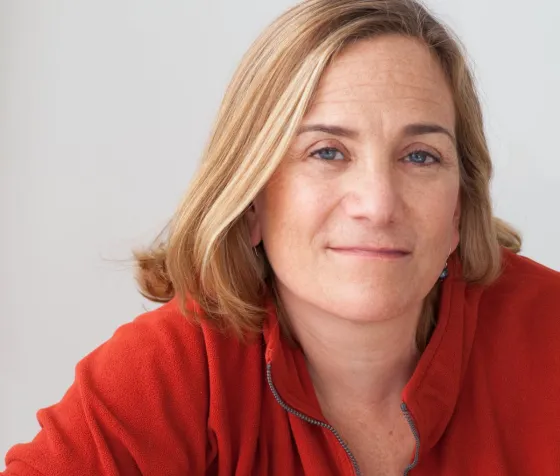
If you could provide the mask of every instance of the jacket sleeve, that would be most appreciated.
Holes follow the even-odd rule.
[[[37,416],[41,429],[32,442],[14,446],[6,456],[6,470],[0,474],[6,476],[100,476],[166,475],[204,474],[206,467],[205,454],[207,446],[208,392],[208,380],[204,341],[201,331],[180,315],[158,310],[142,316],[118,329],[113,337],[79,362],[76,368],[75,381],[58,404],[39,411]]]

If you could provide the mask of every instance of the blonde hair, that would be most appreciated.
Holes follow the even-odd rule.
[[[272,175],[286,153],[296,130],[313,99],[316,88],[324,70],[343,48],[352,42],[387,34],[405,35],[423,42],[439,61],[453,93],[456,111],[456,132],[461,173],[461,212],[459,253],[465,280],[475,283],[489,283],[499,275],[501,267],[501,245],[518,252],[521,245],[520,235],[504,222],[493,217],[489,186],[492,173],[492,165],[484,132],[481,110],[471,73],[459,41],[419,3],[413,0],[308,0],[292,8],[274,21],[258,38],[244,56],[225,94],[199,169],[168,227],[150,249],[135,253],[138,265],[137,277],[142,294],[155,301],[168,301],[176,294],[184,312],[187,298],[195,299],[202,311],[198,318],[207,319],[242,336],[259,330],[264,316],[263,297],[268,288],[274,290],[274,280],[262,246],[257,255],[251,247],[245,211]],[[437,283],[426,298],[417,334],[418,348],[425,347],[435,322],[439,287]]]

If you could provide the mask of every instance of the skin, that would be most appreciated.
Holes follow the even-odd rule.
[[[378,474],[371,468],[385,461],[387,474],[398,474],[408,462],[414,445],[399,409],[401,391],[413,372],[419,356],[415,344],[415,334],[423,300],[435,284],[449,255],[458,246],[460,209],[458,156],[454,138],[455,114],[452,94],[440,65],[425,46],[414,39],[393,35],[358,41],[344,50],[323,74],[315,99],[283,161],[248,213],[253,246],[262,241],[294,333],[307,358],[309,370],[324,414],[340,430],[368,474]],[[365,438],[371,443],[367,449],[359,442]],[[318,125],[328,126],[322,130],[308,130]],[[343,134],[332,126],[353,132]],[[400,443],[402,450],[394,450]]]

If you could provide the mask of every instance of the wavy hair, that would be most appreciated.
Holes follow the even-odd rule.
[[[307,0],[292,8],[276,19],[256,40],[244,56],[227,89],[198,169],[185,196],[168,226],[149,249],[134,252],[138,267],[137,279],[142,294],[153,301],[164,302],[177,295],[185,314],[187,297],[197,302],[200,311],[194,318],[210,320],[240,336],[259,330],[265,313],[263,297],[267,291],[275,290],[274,277],[262,245],[256,254],[251,246],[245,212],[281,162],[304,115],[312,103],[317,86],[325,69],[347,45],[361,40],[389,34],[402,35],[422,41],[439,61],[453,93],[456,116],[456,133],[460,166],[460,189],[461,205],[459,254],[466,282],[486,284],[496,279],[501,269],[501,246],[519,252],[521,244],[521,236],[505,222],[493,216],[489,187],[492,174],[492,164],[484,131],[482,113],[473,78],[462,46],[457,38],[421,4],[414,0]],[[418,348],[424,349],[435,323],[440,286],[437,282],[426,298],[417,333]],[[277,302],[282,320],[281,303]]]

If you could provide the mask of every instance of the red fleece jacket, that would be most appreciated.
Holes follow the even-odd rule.
[[[359,475],[359,470],[322,416],[301,351],[284,341],[273,310],[266,320],[262,335],[245,345],[212,329],[209,325],[195,326],[182,317],[174,301],[119,328],[112,338],[78,363],[75,381],[60,403],[37,413],[42,429],[31,443],[14,446],[6,456],[6,476],[103,475],[322,475]],[[504,251],[505,269],[498,281],[486,288],[464,284],[458,259],[450,261],[450,277],[444,282],[438,323],[431,340],[403,394],[403,407],[419,440],[418,453],[412,456],[410,476],[461,475],[559,475],[560,467],[560,274],[528,259]]]

